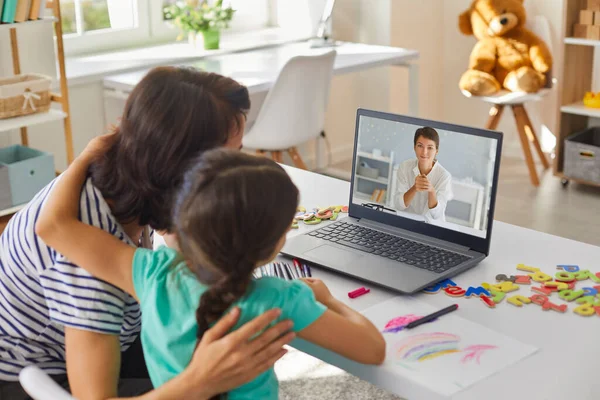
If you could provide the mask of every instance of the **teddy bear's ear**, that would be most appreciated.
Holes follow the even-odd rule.
[[[471,22],[471,10],[468,10],[459,15],[459,28],[462,33],[466,35],[473,35],[473,30]]]

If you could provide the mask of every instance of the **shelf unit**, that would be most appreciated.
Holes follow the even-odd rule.
[[[390,155],[390,157],[374,155],[371,153],[360,151],[357,154],[357,162],[354,186],[354,197],[365,202],[370,202],[385,205],[389,203],[389,195],[391,191],[393,170],[393,151]],[[372,161],[369,166],[372,167],[377,167],[385,176],[374,178],[363,176],[358,173],[358,167],[362,161]],[[365,186],[371,189],[385,189],[386,193],[384,199],[378,202],[371,199],[372,192],[368,193],[359,190]]]
[[[32,25],[37,25],[55,22],[57,18],[53,17],[44,17],[44,18],[36,20],[32,20],[28,21],[9,24],[0,24],[0,32],[12,29],[25,25],[31,26]]]
[[[51,93],[51,101],[60,105],[61,110],[51,108],[47,113],[39,113],[0,120],[0,132],[20,129],[21,142],[22,146],[29,146],[28,127],[54,121],[63,120],[67,161],[68,165],[73,161],[74,156],[67,81],[65,69],[63,35],[61,21],[60,0],[48,0],[46,7],[52,10],[53,16],[40,19],[10,24],[0,24],[0,32],[9,31],[11,47],[13,71],[15,75],[21,74],[21,66],[19,53],[18,34],[19,27],[52,23],[56,39],[56,55],[59,75],[60,93]],[[5,219],[16,212],[24,206],[22,205],[0,210],[0,217]]]
[[[595,124],[595,119],[600,117],[600,109],[588,108],[583,105],[583,97],[587,91],[600,91],[600,79],[594,81],[594,75],[598,76],[600,53],[600,40],[581,39],[572,37],[574,24],[578,22],[580,10],[586,9],[587,0],[566,0],[564,4],[562,33],[563,43],[563,55],[562,76],[560,80],[559,101],[560,107],[557,111],[558,129],[554,167],[554,175],[560,177],[565,185],[570,181],[589,185],[600,186],[600,184],[585,181],[564,175],[563,171],[564,157],[564,139],[572,134]]]
[[[388,183],[388,179],[386,178],[374,178],[358,175],[355,176],[359,179],[370,181],[387,185]]]

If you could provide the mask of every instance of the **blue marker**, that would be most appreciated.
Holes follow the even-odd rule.
[[[312,275],[310,267],[308,264],[304,264],[305,269],[306,268],[308,275],[308,277],[312,277]]]

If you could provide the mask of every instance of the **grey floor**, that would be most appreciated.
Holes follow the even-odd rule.
[[[531,186],[524,161],[516,159],[502,158],[495,216],[497,220],[571,239],[600,246],[600,188],[584,186],[572,183],[565,189],[559,179],[553,176],[551,170],[541,173],[541,185],[537,188]],[[303,353],[292,350],[276,364],[276,371],[280,380],[281,400],[307,400],[326,399],[353,400],[374,399],[389,400],[398,398],[370,384]],[[333,166],[349,179],[351,160]]]

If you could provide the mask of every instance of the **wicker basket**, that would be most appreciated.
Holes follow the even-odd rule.
[[[36,74],[25,74],[8,78],[0,79],[0,119],[15,117],[41,112],[47,112],[50,108],[50,88],[52,80],[47,76]]]

